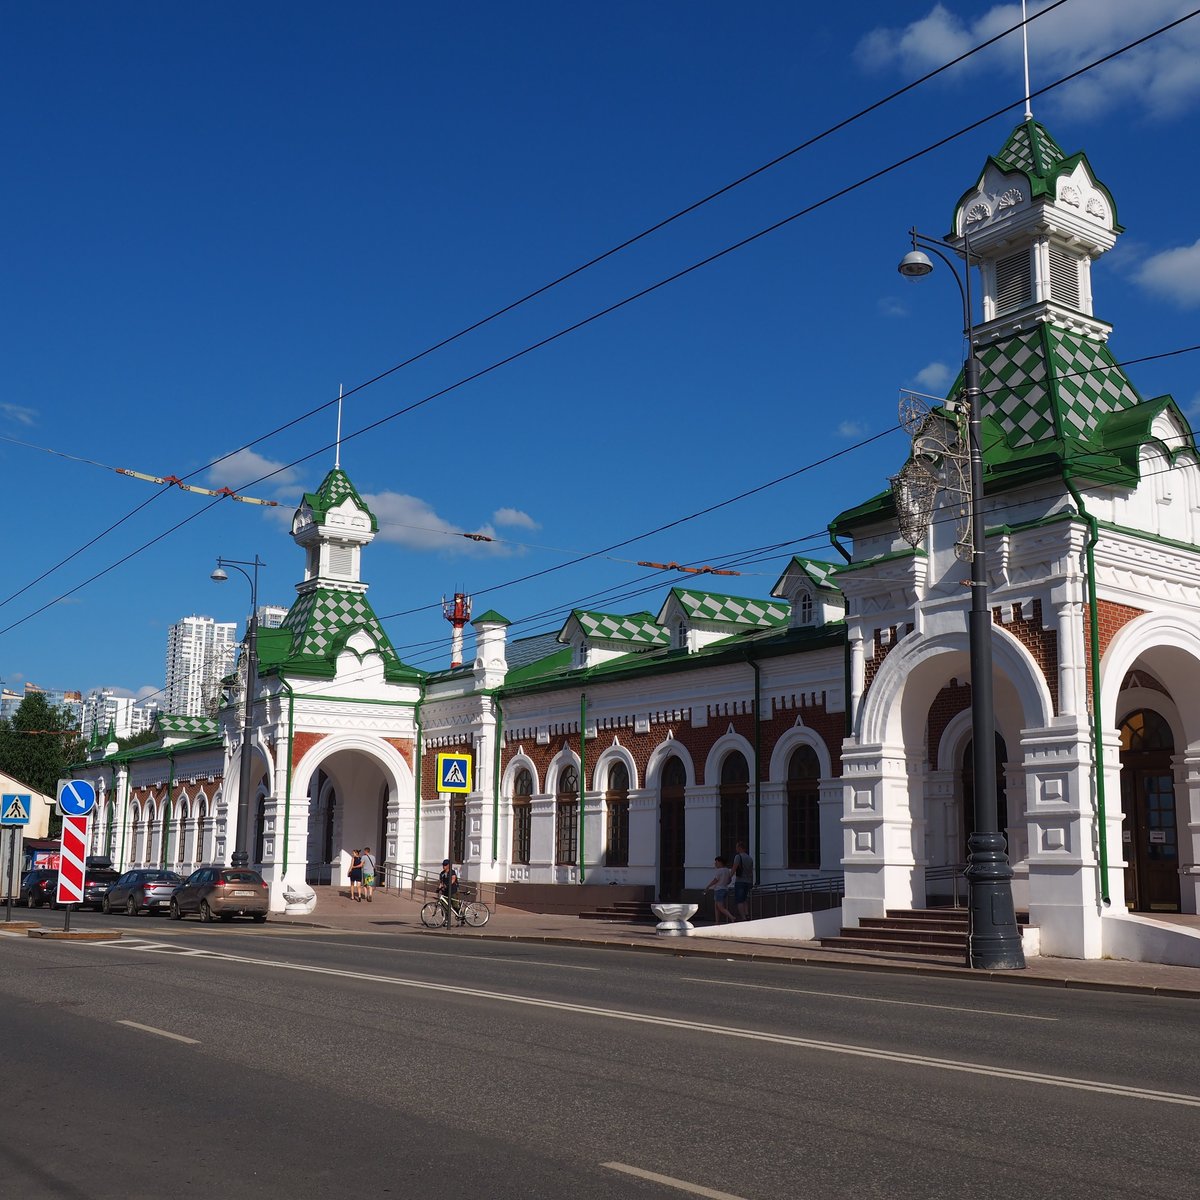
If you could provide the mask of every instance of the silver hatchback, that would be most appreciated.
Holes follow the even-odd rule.
[[[247,916],[260,923],[266,920],[269,907],[269,888],[259,873],[245,868],[203,867],[193,872],[172,894],[169,906],[170,916],[177,921],[190,912],[198,913],[202,921],[210,922],[218,918],[226,922],[236,916]]]
[[[135,916],[144,911],[151,913],[168,911],[171,897],[178,886],[183,883],[182,877],[174,872],[160,869],[143,868],[126,871],[110,886],[103,900],[104,913],[123,912],[130,916]]]

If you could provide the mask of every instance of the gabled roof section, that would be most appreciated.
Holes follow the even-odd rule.
[[[333,467],[315,493],[305,493],[301,502],[312,510],[314,524],[321,526],[325,524],[328,512],[349,498],[369,518],[372,532],[378,532],[378,524],[377,520],[341,467]]]
[[[558,637],[560,641],[568,640],[570,627],[575,622],[585,637],[642,646],[660,646],[670,644],[670,634],[663,626],[659,625],[650,611],[624,615],[585,610],[573,610]]]
[[[510,621],[497,611],[493,609],[490,609],[472,620],[471,625],[488,624],[494,624],[507,626],[512,625]]]
[[[275,670],[327,678],[335,676],[337,659],[351,637],[362,630],[371,639],[383,660],[385,678],[390,682],[415,682],[424,676],[422,671],[402,663],[365,595],[355,591],[319,587],[305,592],[298,597],[278,630],[261,631],[257,640],[260,671]]]
[[[772,590],[772,596],[778,596],[778,590],[791,571],[795,570],[801,572],[810,580],[815,588],[841,593],[835,578],[837,568],[835,564],[794,555],[788,566],[781,575]]]
[[[677,601],[689,618],[693,620],[766,628],[787,624],[789,617],[789,607],[769,601],[680,588],[672,588],[656,619],[661,624],[673,599]]]

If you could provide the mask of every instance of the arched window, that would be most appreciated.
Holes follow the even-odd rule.
[[[521,769],[516,775],[513,786],[512,808],[513,822],[513,845],[512,854],[513,862],[519,864],[529,864],[531,860],[531,799],[533,791],[533,781],[531,773],[528,769]]]
[[[796,748],[789,757],[786,791],[787,801],[787,866],[793,869],[818,869],[820,865],[819,793],[820,761],[812,746],[803,745]]]
[[[813,622],[814,611],[813,598],[810,592],[804,592],[798,598],[798,620],[801,625],[811,625]]]
[[[265,797],[260,797],[256,805],[254,835],[254,853],[253,862],[262,865],[264,858],[266,801]]]
[[[737,842],[749,845],[749,768],[745,756],[739,751],[734,750],[727,754],[721,763],[720,802],[720,852],[731,860]]]
[[[196,820],[195,843],[195,861],[193,865],[200,865],[206,863],[209,859],[209,836],[210,828],[208,818],[207,802],[203,801],[198,807]]]
[[[629,863],[629,773],[626,764],[618,759],[609,768],[607,778],[606,800],[607,830],[605,864],[611,867],[626,867]]]
[[[466,858],[466,796],[462,794],[452,794],[450,804],[450,843],[448,853],[454,863],[463,864]]]
[[[685,880],[686,785],[687,779],[685,766],[679,757],[672,755],[664,764],[661,776],[659,802],[659,898],[665,902],[677,901],[682,894]]]
[[[556,798],[556,865],[572,865],[576,863],[578,851],[579,777],[577,768],[572,764],[560,770]]]

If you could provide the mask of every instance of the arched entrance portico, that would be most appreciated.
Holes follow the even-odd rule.
[[[339,886],[347,884],[351,853],[370,846],[382,870],[384,866],[410,865],[413,848],[413,780],[409,765],[395,748],[384,740],[352,735],[324,738],[304,756],[294,775],[292,793],[293,797],[292,836],[301,843],[306,882]]]
[[[845,916],[850,924],[893,908],[922,907],[927,901],[926,869],[961,862],[963,786],[962,768],[970,730],[969,650],[965,627],[938,633],[914,632],[901,639],[883,659],[858,715],[856,736],[843,743],[843,864],[846,880]],[[1022,824],[1026,782],[1026,739],[1045,732],[1053,716],[1053,703],[1043,673],[1024,646],[1001,626],[993,627],[994,708],[997,732],[1013,757],[1000,768],[1006,770],[1009,828]],[[1062,864],[1078,869],[1079,838],[1072,838]],[[1026,839],[1009,837],[1011,847],[1024,846]],[[1032,885],[1026,895],[1031,906],[1037,901]]]

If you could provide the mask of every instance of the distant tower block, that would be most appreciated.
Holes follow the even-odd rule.
[[[443,615],[452,627],[451,658],[451,668],[462,666],[463,644],[463,631],[471,616],[471,598],[463,593],[455,593],[452,602],[442,597]]]

